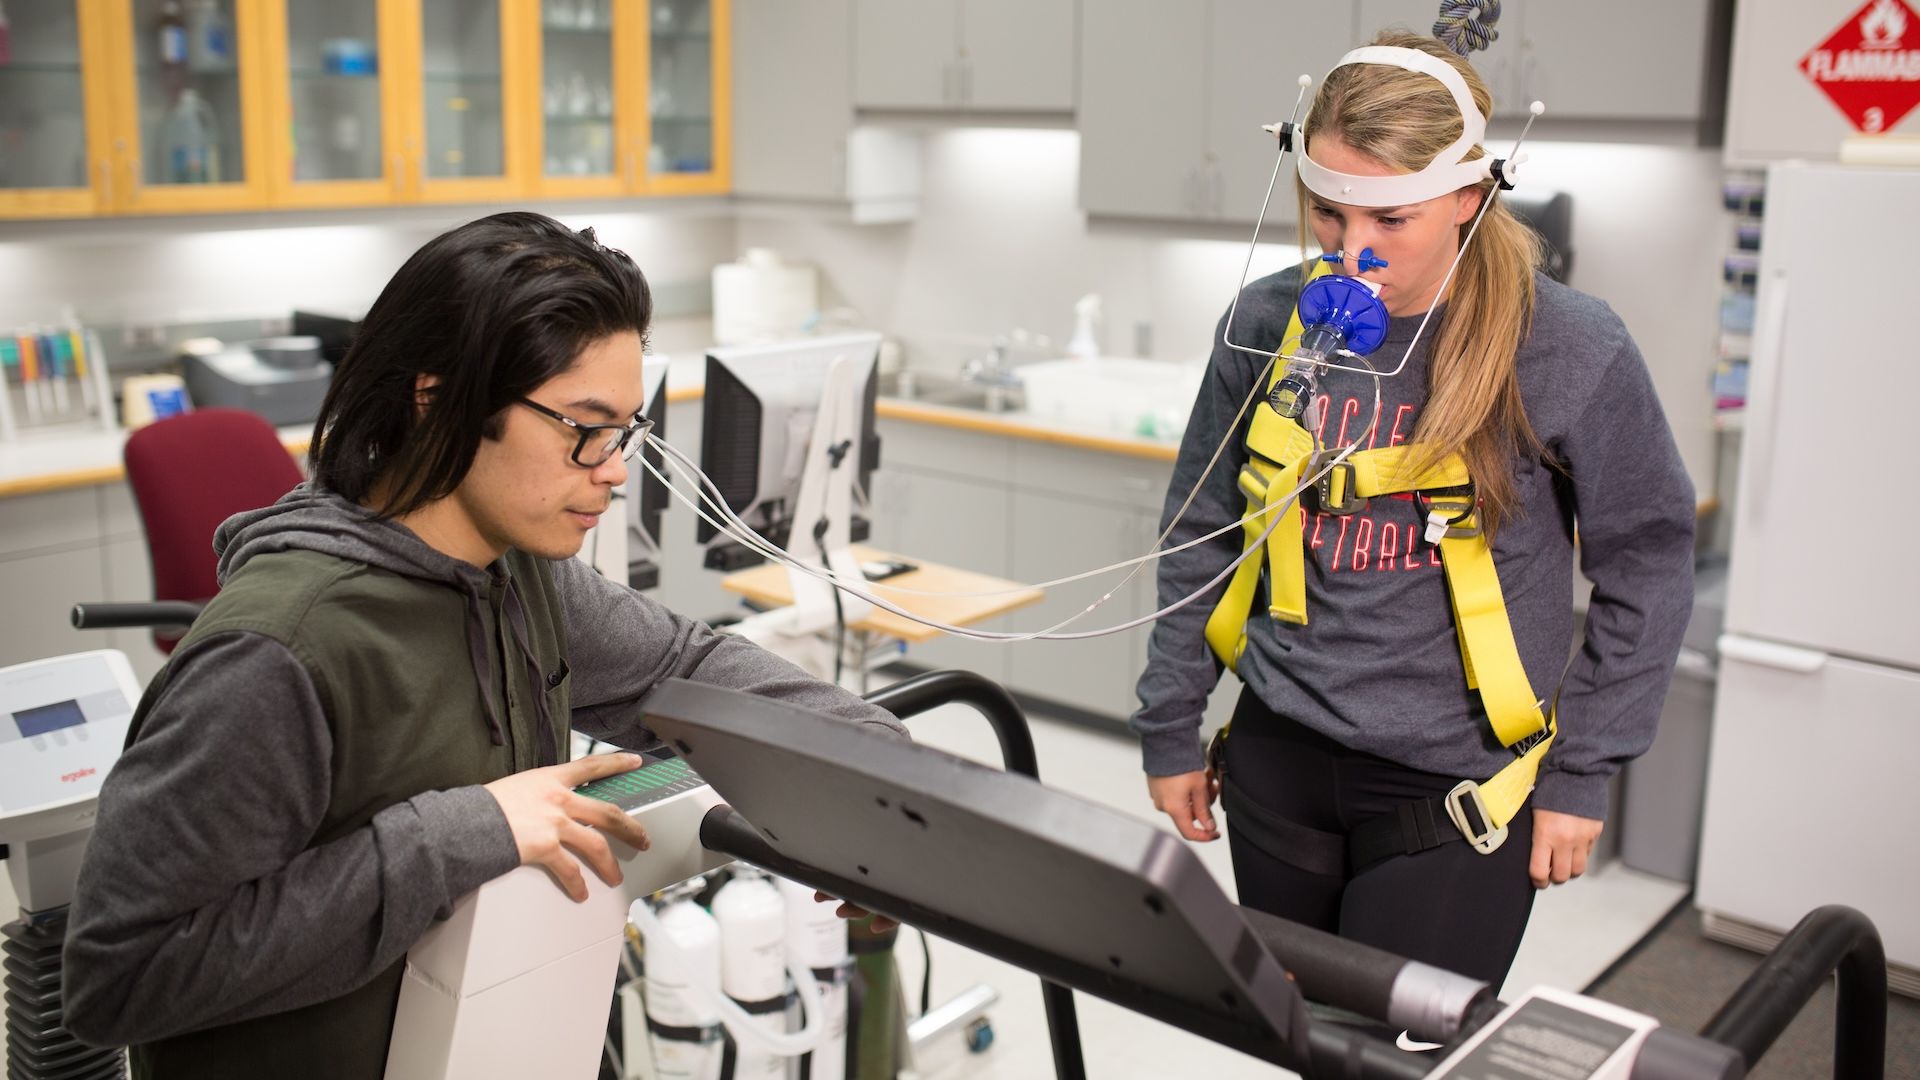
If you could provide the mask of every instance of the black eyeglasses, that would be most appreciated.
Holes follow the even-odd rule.
[[[571,460],[582,467],[593,468],[603,464],[617,453],[629,460],[638,452],[653,424],[653,420],[636,413],[631,424],[589,424],[579,422],[529,399],[521,398],[517,402],[559,422],[578,433],[578,438],[571,455]]]

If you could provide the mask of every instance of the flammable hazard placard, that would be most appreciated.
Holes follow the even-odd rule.
[[[1798,67],[1822,90],[1861,132],[1876,133],[1893,128],[1920,102],[1920,16],[1902,0],[1871,0],[1803,58]]]

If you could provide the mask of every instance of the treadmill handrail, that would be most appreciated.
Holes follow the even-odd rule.
[[[1831,975],[1837,975],[1834,1077],[1849,1080],[1881,1080],[1884,1076],[1888,985],[1884,947],[1876,927],[1864,913],[1844,905],[1826,905],[1807,914],[1756,969],[1699,1032],[1703,1037],[1736,1049],[1752,1068]]]

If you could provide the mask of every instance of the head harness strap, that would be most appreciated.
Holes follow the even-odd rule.
[[[1345,54],[1334,68],[1357,63],[1383,64],[1429,75],[1445,85],[1460,109],[1463,125],[1461,136],[1419,172],[1389,176],[1364,176],[1335,172],[1314,162],[1305,150],[1297,155],[1298,174],[1309,190],[1330,201],[1358,206],[1391,207],[1426,201],[1491,178],[1494,161],[1488,154],[1470,161],[1462,160],[1484,137],[1486,121],[1475,106],[1463,76],[1449,63],[1422,51],[1394,46],[1365,46]]]

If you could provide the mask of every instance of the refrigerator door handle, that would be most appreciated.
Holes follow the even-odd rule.
[[[1718,639],[1717,646],[1721,657],[1799,674],[1814,674],[1825,666],[1830,656],[1824,652],[1726,633]]]
[[[1767,306],[1757,320],[1758,334],[1754,342],[1754,365],[1764,364],[1767,374],[1765,412],[1753,418],[1762,423],[1747,426],[1747,441],[1755,449],[1753,468],[1745,474],[1752,477],[1751,489],[1745,493],[1749,516],[1757,523],[1765,516],[1772,479],[1773,450],[1779,438],[1778,424],[1784,375],[1788,277],[1785,272],[1776,270],[1762,291]]]

